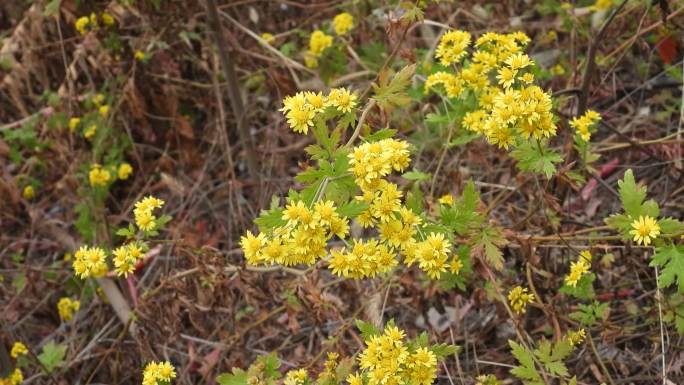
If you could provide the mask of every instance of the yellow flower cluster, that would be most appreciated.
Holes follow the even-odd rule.
[[[529,70],[535,64],[530,57],[522,52],[530,40],[524,33],[499,34],[490,32],[484,34],[475,41],[476,49],[457,74],[444,71],[436,72],[428,77],[425,84],[427,90],[442,84],[449,98],[459,98],[474,94],[478,101],[478,108],[466,114],[462,121],[464,127],[474,132],[484,135],[490,143],[506,149],[520,140],[539,139],[555,135],[556,129],[552,112],[551,96],[533,83],[535,78]],[[457,64],[468,56],[467,49],[471,41],[470,34],[464,31],[450,31],[443,35],[435,55],[443,65]]]
[[[575,287],[584,274],[590,271],[592,257],[591,253],[587,250],[580,252],[579,259],[571,264],[570,270],[569,274],[565,278],[565,283],[570,286]]]
[[[445,66],[448,66],[452,64],[457,64],[467,54],[466,50],[471,42],[471,34],[465,31],[460,31],[448,31],[442,36],[435,52],[435,57],[439,59],[441,64]]]
[[[634,236],[633,240],[641,245],[648,246],[660,233],[660,227],[656,220],[649,216],[640,216],[639,218],[634,220],[631,226],[633,228],[629,233]]]
[[[82,246],[76,251],[73,263],[73,267],[77,276],[83,279],[91,276],[100,277],[106,273],[108,269],[106,259],[105,251],[98,247],[94,247]]]
[[[286,385],[303,385],[308,378],[308,372],[304,369],[299,369],[293,370],[288,371],[285,377],[283,384]]]
[[[534,302],[534,294],[528,293],[528,289],[520,286],[516,286],[509,292],[508,297],[509,302],[514,312],[518,314],[522,314],[525,312],[527,304]]]
[[[143,378],[142,385],[159,385],[169,383],[172,379],[176,378],[176,373],[174,368],[172,364],[167,361],[162,362],[152,362],[148,363],[144,369],[143,374]]]
[[[309,127],[313,127],[316,116],[327,108],[332,107],[341,113],[348,113],[354,110],[357,104],[357,96],[352,92],[345,88],[336,88],[331,90],[327,96],[320,92],[316,93],[310,91],[300,92],[292,96],[286,97],[283,101],[283,107],[279,110],[284,113],[287,119],[288,124],[293,131],[302,134],[307,134]]]
[[[595,111],[591,110],[587,110],[584,115],[574,118],[570,121],[570,126],[575,129],[577,133],[583,141],[588,142],[591,137],[591,129],[597,122],[601,120],[600,114]]]
[[[95,30],[99,27],[98,21],[98,17],[95,13],[91,13],[90,16],[83,16],[77,19],[74,24],[75,28],[81,35],[85,35],[88,31]],[[105,26],[111,26],[115,25],[116,21],[112,15],[106,12],[104,12],[100,15],[100,19]]]
[[[320,30],[316,30],[310,35],[309,45],[309,49],[305,52],[304,56],[307,67],[314,68],[318,66],[318,59],[323,53],[323,52],[333,44],[333,37],[324,33],[324,32]]]
[[[26,185],[23,190],[22,193],[23,198],[27,200],[30,200],[34,198],[35,196],[35,190],[33,186],[31,185]]]
[[[111,175],[109,171],[98,164],[94,162],[91,166],[89,173],[89,182],[92,187],[99,187],[107,185],[111,179]]]
[[[80,301],[76,300],[72,300],[72,299],[68,297],[64,297],[59,300],[57,305],[59,316],[61,320],[65,321],[69,321],[73,319],[73,314],[79,310],[80,306]]]
[[[28,349],[26,345],[21,342],[17,341],[13,345],[10,353],[11,357],[16,359],[17,358],[22,355],[24,355],[28,353]]]
[[[574,346],[580,343],[585,339],[586,335],[585,329],[581,328],[575,331],[569,331],[567,335],[567,339],[570,343],[573,347]]]
[[[367,346],[365,350],[359,355],[359,365],[360,371],[349,375],[347,379],[350,385],[360,385],[364,384],[363,378],[367,378],[366,385],[399,385],[403,384],[420,385],[430,385],[436,379],[437,363],[437,357],[430,349],[422,347],[410,351],[408,345],[404,340],[406,333],[394,326],[387,326],[382,335],[376,335],[365,341]]]
[[[19,385],[23,383],[24,379],[22,371],[18,368],[15,368],[9,376],[4,378],[0,378],[0,385]]]
[[[354,23],[354,19],[352,15],[346,12],[344,12],[335,16],[332,21],[332,25],[334,30],[337,35],[341,36],[347,34],[353,27]]]
[[[133,170],[132,166],[128,163],[124,163],[120,164],[117,171],[117,175],[120,180],[126,180],[132,174]]]
[[[338,214],[337,209],[332,201],[323,201],[315,203],[311,209],[301,201],[289,203],[283,212],[282,219],[288,221],[285,225],[275,228],[272,234],[268,236],[262,233],[255,236],[249,231],[241,239],[240,243],[248,263],[255,265],[260,264],[279,264],[283,265],[312,264],[327,255],[327,242],[335,235],[343,240],[348,234],[349,229],[348,220]]]
[[[113,251],[113,261],[117,275],[126,277],[135,271],[135,267],[138,261],[142,260],[144,256],[143,248],[138,243],[134,242],[119,247]]]
[[[166,203],[162,200],[149,195],[135,204],[134,213],[135,222],[139,229],[145,232],[151,231],[155,229],[157,225],[157,218],[153,214],[153,210],[162,207]]]

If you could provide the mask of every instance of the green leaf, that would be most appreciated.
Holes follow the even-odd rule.
[[[646,187],[643,186],[639,187],[636,183],[632,170],[628,169],[624,175],[623,180],[618,181],[618,188],[620,197],[624,210],[630,217],[637,218],[641,213],[642,202],[645,200],[646,194]]]
[[[419,171],[409,171],[403,174],[402,177],[408,180],[419,181],[423,181],[431,179],[431,175],[432,174]]]
[[[354,200],[347,203],[337,208],[337,212],[342,216],[351,219],[357,216],[363,212],[369,207],[369,203]]]
[[[55,344],[54,341],[51,341],[43,347],[43,351],[37,356],[42,365],[48,373],[51,373],[54,369],[63,364],[65,355],[66,355],[67,345]]]
[[[258,227],[261,232],[269,232],[275,228],[284,225],[288,222],[282,218],[283,214],[283,208],[274,208],[267,211],[263,209],[259,217],[254,220]]]
[[[355,324],[357,328],[361,333],[362,337],[365,341],[369,340],[373,336],[380,335],[380,330],[371,323],[359,319],[355,320]]]
[[[669,217],[658,220],[658,224],[662,234],[666,234],[677,235],[684,232],[684,224],[676,219]]]
[[[128,228],[120,228],[116,231],[116,235],[118,235],[127,238],[132,236],[133,235]]]
[[[564,294],[566,294],[576,298],[586,300],[593,299],[595,295],[593,287],[593,283],[597,277],[594,273],[590,273],[582,276],[575,287],[570,286],[565,284],[561,287],[559,291]]]
[[[61,0],[51,0],[45,7],[43,12],[45,16],[51,16],[58,12],[61,2]]]
[[[530,352],[520,345],[512,340],[508,340],[510,348],[511,346],[511,351],[513,355],[520,364],[526,367],[530,368],[534,368],[534,359],[531,352]]]
[[[630,238],[629,233],[631,229],[631,225],[633,221],[628,215],[624,214],[616,214],[608,217],[604,219],[604,222],[613,229],[618,231],[622,234],[623,238],[628,239]]]
[[[506,241],[501,234],[500,229],[491,226],[483,229],[480,233],[475,235],[475,241],[470,254],[475,257],[484,257],[485,261],[495,269],[500,271],[503,267],[504,259],[501,250],[498,248],[505,245]]]
[[[684,293],[684,245],[677,245],[671,244],[666,246],[657,248],[656,252],[653,256],[650,266],[656,266],[661,267],[659,281],[661,287],[665,288],[670,286],[676,282],[680,293]]]
[[[511,156],[518,161],[518,168],[524,171],[544,174],[548,180],[554,175],[556,169],[555,164],[563,162],[563,157],[557,153],[548,148],[541,148],[531,142],[524,142],[511,152]]]
[[[406,90],[410,84],[412,77],[416,69],[416,64],[412,64],[405,67],[393,76],[392,80],[388,82],[386,72],[381,72],[379,76],[378,84],[374,83],[371,85],[375,93],[373,98],[383,110],[390,110],[395,107],[399,107],[408,104],[411,99],[406,93]]]
[[[439,344],[437,345],[433,345],[430,349],[439,359],[443,359],[447,357],[455,354],[459,351],[459,347],[455,345],[443,344]]]
[[[233,368],[233,373],[222,373],[216,377],[216,381],[221,385],[249,385],[248,378],[248,374],[244,370],[237,368]]]
[[[376,131],[371,134],[364,137],[364,140],[368,142],[374,142],[394,137],[394,136],[397,132],[397,130],[393,129],[383,129]]]

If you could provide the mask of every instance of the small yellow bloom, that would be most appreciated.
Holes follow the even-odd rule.
[[[535,298],[534,294],[528,293],[528,289],[520,286],[516,286],[509,292],[508,297],[509,302],[514,312],[518,314],[522,314],[525,312],[527,304],[533,302]]]
[[[103,105],[99,107],[98,112],[102,117],[106,117],[108,115],[110,108],[108,105]]]
[[[109,182],[111,178],[110,172],[108,170],[104,169],[98,164],[93,164],[89,173],[89,182],[92,187],[103,186]]]
[[[449,206],[452,206],[454,202],[453,197],[451,194],[446,194],[439,198],[438,202],[441,204]]]
[[[97,127],[95,124],[91,124],[84,132],[84,137],[87,139],[92,139],[96,133],[97,131]]]
[[[633,240],[639,244],[647,246],[660,234],[660,227],[654,218],[647,216],[641,216],[633,222],[632,225],[633,230],[630,231],[630,234],[634,236]]]
[[[28,350],[26,346],[22,342],[16,341],[13,345],[10,353],[11,357],[17,359],[20,355],[24,355],[28,353]]]
[[[155,229],[157,225],[157,218],[153,215],[152,211],[163,206],[165,202],[152,196],[148,196],[135,204],[134,217],[137,225],[139,229],[145,232],[150,231]]]
[[[265,32],[263,33],[262,33],[261,37],[266,43],[271,44],[275,41],[274,35],[270,34],[272,33]]]
[[[72,300],[71,298],[67,297],[62,297],[59,301],[57,305],[58,311],[60,318],[64,321],[69,321],[73,319],[73,314],[79,310],[80,306],[80,301],[76,300]]]
[[[99,106],[100,105],[104,102],[105,98],[105,95],[101,93],[99,93],[94,96],[93,95],[92,102],[95,104]]]
[[[316,30],[311,34],[309,44],[309,51],[313,56],[318,57],[329,47],[333,45],[333,37],[319,30]]]
[[[84,35],[88,30],[90,22],[89,18],[86,16],[84,16],[77,19],[74,25],[77,31],[82,35]]]
[[[71,133],[75,132],[75,131],[79,125],[81,120],[79,117],[73,117],[69,119],[68,126]]]
[[[168,360],[163,362],[152,362],[148,363],[144,369],[143,374],[143,378],[142,385],[160,385],[163,383],[167,383],[176,377],[176,373],[174,368]]]
[[[17,368],[14,369],[14,370],[8,377],[4,378],[0,378],[0,385],[21,385],[24,381],[23,373],[22,373],[21,369]]]
[[[25,200],[29,200],[33,199],[35,195],[35,191],[33,186],[31,185],[26,185],[23,190],[22,195]]]
[[[140,50],[136,50],[134,54],[135,59],[142,62],[143,61],[146,59],[146,54],[144,51]]]
[[[354,20],[353,16],[346,12],[344,12],[337,15],[333,18],[332,25],[334,30],[337,35],[341,36],[346,34],[353,28]]]
[[[113,16],[110,14],[106,12],[103,12],[100,17],[101,17],[102,22],[107,26],[113,26],[116,22]]]
[[[567,338],[571,345],[574,346],[580,343],[584,340],[586,336],[586,331],[582,328],[581,328],[576,331],[569,331],[567,335]]]
[[[123,163],[118,167],[117,174],[118,178],[121,180],[125,180],[132,174],[133,170],[132,166],[128,163]]]

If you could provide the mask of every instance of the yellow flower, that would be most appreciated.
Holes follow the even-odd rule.
[[[117,275],[126,277],[135,271],[135,267],[138,261],[144,258],[144,254],[141,246],[134,242],[118,248],[113,251],[113,261]]]
[[[84,132],[84,137],[87,139],[91,139],[95,135],[97,128],[98,127],[94,124],[91,124]]]
[[[590,262],[591,260],[591,256],[589,253],[589,258],[584,257],[581,255],[578,261],[572,263],[571,265],[569,274],[565,278],[565,283],[570,286],[575,287],[579,281],[585,273],[589,272],[591,266]]]
[[[134,218],[139,229],[145,232],[151,231],[155,229],[157,225],[156,218],[152,213],[154,209],[162,207],[165,202],[152,196],[148,196],[135,204],[134,213]]]
[[[568,343],[569,341],[572,346],[574,346],[580,343],[584,340],[586,336],[586,331],[582,328],[581,328],[576,331],[569,331],[567,335]]]
[[[442,65],[447,66],[458,62],[467,54],[466,50],[471,41],[471,34],[465,31],[449,31],[444,34],[441,39],[435,53],[435,57],[439,59]]]
[[[5,378],[0,378],[0,385],[21,385],[24,381],[24,380],[23,374],[21,370],[22,369],[16,368]]]
[[[346,12],[344,12],[337,15],[333,18],[332,24],[336,34],[340,36],[344,35],[353,28],[354,20],[352,15]]]
[[[92,187],[104,186],[110,181],[111,177],[109,170],[104,169],[98,164],[92,164],[89,173],[89,182]]]
[[[355,93],[351,92],[345,88],[333,88],[330,92],[326,100],[326,105],[335,107],[339,112],[345,113],[349,113],[356,107],[357,103],[357,97]]]
[[[265,32],[263,33],[262,33],[261,37],[266,43],[271,44],[275,41],[274,35],[270,34],[272,33]]]
[[[634,236],[633,240],[639,244],[647,246],[660,234],[660,227],[654,218],[647,216],[641,216],[633,222],[631,226],[634,229],[630,231],[630,234]]]
[[[333,36],[327,35],[323,32],[318,29],[311,34],[309,44],[309,48],[308,52],[317,57],[321,56],[324,51],[333,44]]]
[[[65,321],[69,321],[73,319],[73,314],[79,310],[80,306],[80,301],[76,300],[72,300],[72,299],[68,297],[64,297],[59,300],[57,306],[59,315],[61,320]]]
[[[162,362],[152,362],[148,363],[144,369],[143,374],[143,378],[142,385],[159,385],[170,382],[172,379],[176,378],[176,373],[174,368],[170,362],[166,361]]]
[[[300,369],[296,370],[292,370],[288,371],[285,377],[283,384],[286,385],[303,385],[308,378],[308,374],[305,369]]]
[[[71,117],[68,123],[69,130],[73,133],[77,128],[80,123],[81,119],[77,117]]]
[[[22,342],[16,341],[13,345],[10,353],[11,357],[17,359],[20,355],[24,355],[28,353],[28,350],[26,346]]]
[[[134,58],[137,60],[142,62],[143,61],[146,59],[146,54],[144,51],[140,50],[136,50],[134,53]]]
[[[454,202],[453,197],[451,194],[446,194],[439,198],[438,202],[441,204],[449,206],[452,206]]]
[[[100,17],[101,17],[102,22],[107,26],[113,26],[116,22],[113,16],[110,14],[106,12],[103,12]]]
[[[98,112],[101,115],[99,116],[105,117],[108,115],[110,108],[108,105],[103,105],[99,107]]]
[[[92,99],[92,102],[97,105],[99,106],[100,105],[104,102],[105,98],[105,95],[101,93],[97,93],[99,94],[94,95]]]
[[[588,142],[591,137],[591,130],[597,122],[601,120],[601,116],[596,112],[592,110],[587,110],[584,115],[572,119],[569,124],[573,128],[575,128],[577,133],[583,141]]]
[[[491,375],[481,375],[477,377],[476,378],[476,382],[477,381],[475,385],[500,385],[499,381],[495,376],[490,374]]]
[[[87,16],[83,16],[79,18],[78,18],[75,23],[74,25],[76,30],[82,35],[84,35],[88,30],[90,26],[90,20]]]
[[[104,275],[107,271],[106,256],[103,249],[96,247],[90,248],[86,246],[83,246],[77,250],[74,256],[74,260],[72,264],[75,271],[76,275],[83,279],[92,276],[98,277]]]
[[[35,191],[33,186],[31,185],[26,185],[23,190],[22,195],[25,200],[29,200],[33,199],[35,195]]]
[[[532,293],[528,293],[528,289],[520,286],[516,286],[509,292],[508,297],[509,302],[514,312],[518,314],[522,314],[525,312],[527,304],[533,302],[535,297]]]
[[[594,4],[590,7],[591,10],[596,11],[606,10],[612,7],[613,5],[613,0],[596,0]]]
[[[133,170],[132,166],[128,163],[123,163],[118,167],[117,174],[118,178],[122,180],[125,180],[132,174]]]

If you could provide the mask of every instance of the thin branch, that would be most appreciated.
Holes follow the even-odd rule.
[[[250,176],[255,179],[259,179],[260,169],[257,159],[254,144],[248,129],[244,123],[245,115],[245,109],[239,84],[235,68],[235,63],[232,57],[227,50],[228,45],[223,35],[223,30],[218,15],[217,6],[215,0],[205,0],[209,25],[216,46],[218,50],[219,57],[228,86],[228,90],[232,108],[235,118],[238,134],[244,146]]]

